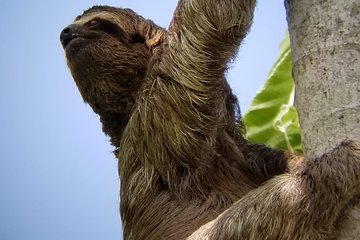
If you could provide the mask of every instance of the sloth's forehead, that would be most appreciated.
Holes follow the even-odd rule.
[[[90,13],[78,16],[75,20],[74,23],[80,24],[84,24],[92,20],[97,19],[101,19],[105,20],[110,21],[119,25],[121,25],[122,20],[117,14],[109,12],[92,12],[94,13]]]

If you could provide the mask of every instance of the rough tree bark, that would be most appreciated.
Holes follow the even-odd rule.
[[[293,71],[296,87],[296,94],[295,105],[299,114],[299,119],[302,130],[304,153],[308,161],[330,150],[346,139],[360,141],[360,4],[359,0],[285,0],[293,60]],[[337,239],[346,240],[352,240],[359,239],[360,233],[360,202],[356,201],[343,215],[339,224],[339,233]]]

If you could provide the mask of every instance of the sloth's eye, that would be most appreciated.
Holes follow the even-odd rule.
[[[97,26],[98,26],[99,22],[96,20],[90,20],[92,21],[88,22],[88,27],[93,28]]]
[[[118,38],[121,38],[124,34],[122,30],[115,24],[105,19],[94,19],[89,21],[85,24],[88,29],[95,31],[101,31],[114,36]]]

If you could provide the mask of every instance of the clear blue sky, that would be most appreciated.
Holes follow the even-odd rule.
[[[170,20],[177,1],[171,0],[65,1],[39,1],[1,0],[0,6],[0,171],[0,240],[78,240],[121,239],[121,230],[118,210],[119,184],[117,173],[117,163],[111,152],[112,148],[101,130],[98,118],[82,100],[66,66],[63,52],[59,40],[59,33],[77,15],[87,8],[95,4],[103,4],[132,8],[145,17],[152,19],[160,25],[166,27]],[[238,59],[229,73],[229,80],[239,98],[244,113],[256,92],[260,87],[278,54],[278,47],[287,28],[282,0],[259,0],[252,30],[239,53]]]

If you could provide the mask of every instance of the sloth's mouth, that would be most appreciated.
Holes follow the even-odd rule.
[[[91,44],[91,38],[90,38],[86,36],[77,35],[77,36],[67,39],[61,41],[61,43],[62,45],[68,60],[74,60],[74,58],[78,57],[83,51],[81,50],[85,48],[90,42]]]
[[[73,38],[68,41],[67,41],[62,44],[64,49],[68,49],[66,48],[73,46],[71,45],[76,44],[82,42],[86,40],[86,39],[87,38],[78,36],[74,38]]]
[[[65,52],[66,57],[68,61],[74,62],[77,59],[87,60],[88,53],[86,52],[88,51],[83,51],[89,43],[91,43],[88,38],[79,36],[79,37],[74,38],[69,41],[64,43],[63,45]]]

